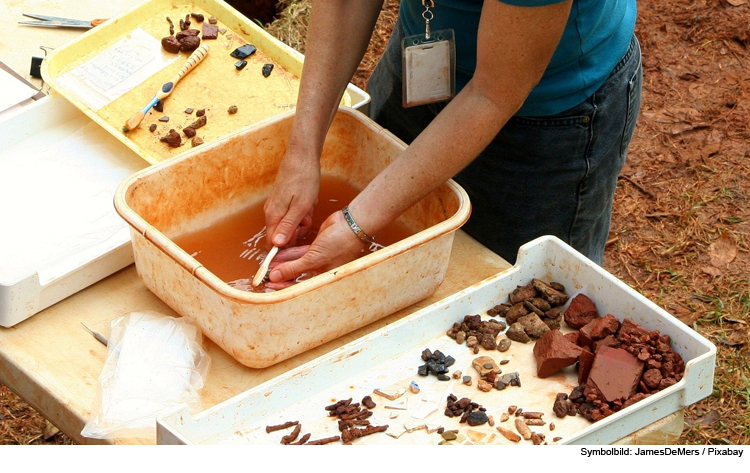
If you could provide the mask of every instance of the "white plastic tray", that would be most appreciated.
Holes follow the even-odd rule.
[[[460,429],[468,442],[505,444],[509,442],[488,425],[469,427],[443,415],[447,393],[466,396],[485,407],[497,424],[513,430],[513,418],[504,424],[498,424],[500,416],[512,404],[529,411],[542,411],[545,421],[557,424],[553,432],[548,426],[531,428],[544,433],[548,441],[560,436],[559,444],[611,444],[709,395],[712,391],[716,349],[714,345],[647,299],[554,237],[543,237],[522,246],[515,266],[418,312],[196,415],[184,410],[157,418],[157,440],[163,444],[276,444],[288,431],[266,434],[264,427],[296,419],[302,423],[302,432],[311,432],[314,439],[338,434],[336,422],[326,417],[325,405],[351,397],[358,403],[368,393],[378,404],[371,419],[373,425],[389,424],[388,432],[398,432],[404,424],[414,425],[415,415],[430,425],[439,424],[447,430]],[[415,371],[422,362],[419,355],[424,348],[438,349],[458,359],[453,367],[477,378],[470,365],[474,356],[445,335],[448,328],[468,314],[483,314],[496,304],[507,301],[508,294],[519,285],[527,284],[533,278],[563,283],[569,295],[585,293],[595,301],[600,314],[612,313],[621,319],[628,317],[650,329],[669,335],[675,349],[685,360],[685,374],[680,382],[596,423],[590,423],[579,416],[557,419],[551,411],[557,392],[569,393],[577,383],[577,373],[571,368],[546,379],[537,379],[531,344],[515,344],[505,353],[479,351],[497,360],[510,359],[509,363],[501,367],[504,373],[519,371],[523,387],[509,387],[502,391],[480,392],[475,386],[467,387],[456,380],[442,382],[418,376]],[[407,392],[400,400],[408,399],[408,409],[394,419],[386,404],[395,404],[371,393],[376,388],[407,387],[412,379],[422,388],[419,394]],[[382,433],[359,439],[354,443],[434,444],[441,440],[439,435],[419,430],[396,439]]]
[[[0,234],[0,326],[10,327],[103,278],[133,263],[133,257],[128,226],[114,211],[113,200],[115,189],[124,178],[148,164],[67,101],[56,95],[50,95],[28,106],[23,112],[15,114],[0,122],[0,218],[3,230]]]

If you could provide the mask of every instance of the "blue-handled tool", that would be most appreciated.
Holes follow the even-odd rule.
[[[169,81],[163,84],[160,89],[153,98],[143,109],[139,111],[130,118],[123,127],[123,132],[133,131],[141,122],[150,109],[160,100],[162,100],[171,94],[177,83],[203,60],[207,54],[210,45],[204,44],[194,51],[187,60],[185,64],[175,76]]]

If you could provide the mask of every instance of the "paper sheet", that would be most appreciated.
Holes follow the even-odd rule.
[[[180,56],[164,53],[160,41],[139,28],[130,34],[83,64],[60,76],[58,82],[73,93],[92,110],[96,111],[123,95],[176,60]]]

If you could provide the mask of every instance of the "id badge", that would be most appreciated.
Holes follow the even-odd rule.
[[[432,31],[427,38],[424,34],[405,37],[402,42],[403,79],[402,84],[402,104],[404,108],[449,100],[455,95],[455,46],[454,33],[452,29]]]

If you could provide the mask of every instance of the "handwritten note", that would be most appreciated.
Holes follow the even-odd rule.
[[[93,110],[97,110],[118,98],[176,60],[178,56],[164,53],[158,40],[139,28],[99,54],[60,77],[59,82]]]

